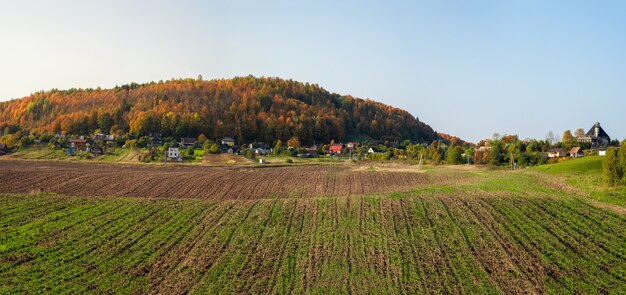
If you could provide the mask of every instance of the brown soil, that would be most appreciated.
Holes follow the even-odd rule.
[[[405,190],[425,185],[451,183],[456,182],[462,175],[415,173],[389,169],[374,171],[361,170],[346,166],[321,165],[311,166],[261,167],[218,167],[171,165],[152,165],[148,166],[92,163],[55,162],[1,161],[0,166],[0,193],[18,193],[51,192],[68,195],[87,196],[117,196],[130,197],[212,199],[218,200],[233,199],[257,199],[269,197],[286,198],[298,198],[328,196],[340,196]]]

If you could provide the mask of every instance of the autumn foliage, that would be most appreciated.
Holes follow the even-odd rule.
[[[341,141],[350,135],[366,135],[374,139],[400,141],[408,139],[413,141],[430,142],[438,137],[431,127],[421,122],[406,111],[377,102],[330,93],[317,85],[276,78],[258,78],[249,76],[239,78],[205,81],[193,79],[181,79],[141,84],[134,83],[110,89],[75,89],[38,92],[21,99],[0,103],[0,132],[27,132],[35,134],[90,134],[99,129],[103,133],[127,133],[137,136],[147,135],[151,132],[161,132],[164,137],[196,137],[202,133],[212,140],[228,136],[242,142],[262,141],[272,143],[279,139],[285,142],[296,136],[303,145],[318,142]]]

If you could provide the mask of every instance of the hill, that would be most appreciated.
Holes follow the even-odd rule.
[[[109,89],[75,89],[38,92],[24,98],[0,103],[0,132],[6,134],[20,131],[38,134],[90,134],[99,129],[103,133],[128,133],[138,136],[147,135],[151,132],[160,132],[165,137],[196,137],[203,134],[210,139],[220,139],[226,136],[232,137],[241,142],[263,141],[271,144],[279,139],[285,141],[296,135],[303,144],[338,141],[357,136],[366,136],[378,140],[400,141],[408,139],[413,141],[430,142],[439,138],[432,128],[406,111],[367,99],[363,99],[331,93],[317,85],[278,78],[258,78],[250,76],[206,81],[199,79],[179,79],[141,84],[134,83]]]
[[[626,207],[626,187],[622,186],[610,187],[605,186],[602,181],[602,173],[603,157],[599,156],[586,156],[586,157],[569,160],[554,164],[543,165],[531,168],[534,171],[545,172],[553,177],[559,179],[565,183],[582,191],[594,200]]]

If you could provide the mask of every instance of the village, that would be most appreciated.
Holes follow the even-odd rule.
[[[598,122],[587,131],[579,127],[574,137],[568,129],[560,141],[550,140],[521,140],[515,135],[495,136],[475,144],[465,142],[457,138],[442,135],[441,139],[428,143],[406,141],[379,141],[370,138],[358,141],[348,141],[344,143],[331,141],[326,143],[303,146],[295,136],[284,142],[279,139],[271,145],[262,142],[240,143],[231,137],[225,137],[219,140],[209,140],[202,134],[197,137],[184,137],[180,138],[164,137],[158,132],[151,132],[145,136],[132,136],[125,134],[105,134],[98,132],[91,135],[75,135],[56,134],[51,137],[33,137],[16,149],[11,149],[5,144],[0,144],[0,156],[14,152],[31,149],[47,149],[62,150],[66,157],[72,159],[98,159],[132,150],[140,154],[136,160],[141,162],[172,163],[183,163],[200,162],[211,155],[224,154],[246,158],[265,165],[273,161],[291,163],[295,159],[307,160],[345,161],[382,160],[403,161],[427,164],[484,164],[497,166],[526,167],[592,155],[605,156],[608,149],[617,148],[621,142],[612,139]]]

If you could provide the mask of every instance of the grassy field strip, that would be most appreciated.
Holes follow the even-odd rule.
[[[95,289],[103,290],[102,287],[114,280],[120,275],[115,273],[99,281],[100,287],[91,284],[90,279],[89,272],[93,270],[101,273],[105,273],[111,270],[109,263],[110,261],[98,259],[103,251],[109,251],[111,247],[116,246],[115,241],[131,233],[133,225],[146,222],[159,212],[157,208],[152,208],[139,213],[133,212],[105,225],[102,229],[105,234],[92,239],[87,238],[90,243],[76,247],[81,244],[69,245],[65,245],[64,250],[71,250],[61,254],[58,261],[65,267],[54,267],[54,262],[49,260],[48,264],[50,269],[46,275],[64,278],[68,280],[76,279],[82,283],[76,285],[77,289],[71,290],[71,292],[84,292],[91,291]],[[47,287],[52,287],[51,291],[55,293],[68,292],[62,284],[57,284]],[[83,251],[70,251],[74,249],[79,249]],[[45,280],[40,283],[45,284]]]
[[[500,253],[493,257],[487,256],[490,261],[504,268],[499,270],[506,273],[501,274],[506,277],[508,275],[513,282],[500,287],[505,290],[511,289],[516,290],[523,289],[528,290],[532,293],[545,293],[545,288],[543,280],[546,277],[542,266],[536,257],[534,257],[522,247],[517,246],[515,240],[507,234],[505,227],[494,217],[495,212],[490,211],[488,206],[477,197],[473,198],[458,198],[465,205],[467,217],[476,221],[474,225],[479,228],[484,229],[482,237],[488,243],[482,247],[487,248],[491,251],[498,248]]]
[[[33,293],[38,292],[65,293],[302,293],[321,294],[344,293],[553,293],[572,292],[599,293],[624,291],[626,276],[626,219],[583,202],[578,198],[555,195],[548,190],[539,189],[529,192],[469,191],[421,189],[400,194],[296,199],[288,198],[219,201],[197,200],[154,200],[131,198],[97,198],[44,195],[28,196],[0,195],[0,207],[10,213],[0,216],[0,224],[20,223],[0,228],[4,234],[0,239],[0,293]],[[36,217],[27,212],[40,212]]]
[[[21,280],[26,273],[30,273],[30,279],[32,284],[36,287],[42,288],[48,288],[52,286],[44,280],[46,276],[55,274],[47,274],[56,268],[50,266],[60,265],[61,268],[70,266],[66,262],[73,261],[83,255],[85,251],[90,248],[85,247],[89,238],[98,233],[99,227],[109,223],[113,220],[117,220],[132,213],[133,207],[125,207],[118,211],[113,211],[107,210],[109,206],[115,207],[115,203],[104,204],[104,212],[112,212],[115,214],[107,214],[104,218],[94,219],[89,214],[94,213],[95,218],[99,215],[95,212],[91,212],[81,204],[68,209],[75,212],[81,212],[83,216],[88,218],[80,222],[88,225],[85,227],[77,228],[75,232],[77,236],[73,239],[73,231],[63,232],[58,241],[46,241],[50,235],[35,237],[33,239],[39,238],[40,241],[33,240],[31,244],[39,244],[42,246],[22,247],[28,249],[27,255],[34,258],[25,265],[13,266],[6,274],[13,278],[17,281]],[[75,247],[78,243],[82,247]],[[76,216],[67,215],[71,218]],[[80,255],[76,252],[83,252]],[[43,286],[36,284],[46,284]]]
[[[220,228],[216,228],[217,232],[209,245],[209,252],[199,257],[198,261],[201,268],[200,280],[189,287],[190,292],[199,293],[205,293],[210,291],[215,292],[216,286],[206,282],[215,282],[219,278],[221,273],[224,269],[223,263],[228,263],[227,258],[224,258],[224,255],[229,255],[231,251],[235,251],[237,246],[232,243],[233,238],[238,231],[244,224],[254,209],[261,201],[254,202],[243,202],[240,209],[235,211],[236,214],[234,214],[224,221]]]
[[[268,288],[262,288],[264,284],[261,282],[256,282],[250,291],[255,292],[260,292],[264,290],[270,290],[274,293],[291,293],[297,281],[297,269],[296,262],[300,244],[299,242],[303,242],[303,233],[305,226],[305,220],[310,204],[305,202],[299,202],[294,204],[294,208],[291,215],[287,229],[282,232],[283,239],[279,254],[272,262],[266,263],[263,259],[257,268],[261,273],[264,268],[275,269],[271,272],[266,273],[269,281]],[[280,241],[273,241],[273,243],[281,243]]]
[[[606,271],[611,269],[609,266],[624,260],[622,259],[624,253],[619,253],[613,250],[606,251],[606,246],[614,247],[608,238],[601,241],[593,241],[593,236],[602,236],[602,233],[597,233],[593,230],[589,230],[586,224],[579,223],[577,219],[572,219],[567,209],[559,206],[558,209],[545,202],[539,203],[535,200],[530,200],[531,205],[527,207],[529,211],[543,215],[547,214],[554,218],[542,218],[542,224],[564,244],[575,251],[575,256],[581,258],[577,263],[592,272],[582,271],[576,268],[577,275],[585,276],[588,279],[597,276],[597,285],[605,285],[599,290],[591,290],[598,291],[610,289],[626,281],[624,277],[620,277]],[[589,249],[596,249],[590,252]],[[551,220],[548,224],[547,220]]]
[[[3,204],[0,210],[1,211],[0,218],[0,236],[4,236],[8,230],[17,226],[20,226],[31,221],[34,217],[47,215],[51,212],[61,210],[67,207],[67,204],[54,202],[47,198],[30,198],[32,202],[20,202],[15,206],[8,206]]]
[[[294,231],[301,231],[293,225],[297,214],[303,212],[298,210],[298,203],[282,200],[270,222],[270,227],[257,245],[256,249],[249,262],[250,270],[243,270],[242,275],[252,278],[243,285],[242,291],[256,293],[274,289],[277,279],[284,277],[283,271],[293,273],[293,263],[287,265],[288,269],[284,270],[281,266],[283,261],[291,262],[295,261],[292,252],[296,248],[290,246],[292,237],[297,238]],[[285,255],[290,255],[292,259],[285,259]],[[267,269],[272,271],[262,271]]]
[[[87,263],[94,264],[100,261],[106,261],[105,268],[123,275],[132,275],[136,273],[133,269],[133,264],[137,264],[144,260],[149,260],[152,253],[157,254],[159,250],[166,250],[168,244],[175,244],[177,240],[185,235],[186,227],[188,221],[193,221],[201,212],[200,208],[193,208],[189,210],[176,210],[177,205],[170,208],[165,208],[159,214],[153,215],[141,222],[135,222],[136,227],[129,228],[130,232],[116,237],[99,249],[91,254]],[[128,290],[129,286],[121,285],[116,285],[111,281],[111,291],[118,290]],[[135,251],[129,251],[131,247],[139,244],[143,246]],[[129,260],[135,260],[134,263],[129,263]],[[166,241],[162,237],[170,237]]]
[[[544,231],[540,225],[536,224],[535,220],[529,218],[515,207],[513,203],[517,201],[516,199],[504,200],[497,200],[490,198],[484,200],[496,211],[509,232],[513,236],[517,243],[523,245],[527,251],[531,252],[533,257],[538,257],[547,261],[544,265],[548,264],[546,284],[548,289],[553,288],[560,289],[568,286],[568,282],[564,281],[563,269],[571,268],[572,264],[569,260],[565,258],[563,252],[568,251],[568,249],[558,242],[555,237]]]
[[[225,202],[223,203],[216,203],[210,207],[202,221],[195,227],[190,235],[185,239],[183,243],[171,251],[164,253],[160,258],[156,255],[151,255],[155,257],[153,265],[145,262],[140,268],[141,273],[150,271],[150,277],[152,277],[151,289],[155,291],[177,290],[184,287],[197,280],[198,272],[195,262],[201,254],[198,249],[202,249],[203,241],[207,240],[210,229],[220,225],[222,219],[228,215],[235,206],[234,202]],[[155,253],[159,249],[154,249]],[[146,251],[146,254],[151,254]]]
[[[477,264],[481,266],[482,272],[489,274],[490,283],[501,293],[520,293],[539,292],[541,285],[534,285],[520,268],[517,264],[521,260],[514,261],[512,253],[507,253],[503,248],[502,244],[498,243],[494,236],[483,223],[483,222],[477,219],[472,210],[463,201],[464,198],[460,198],[441,196],[441,200],[448,210],[450,217],[456,221],[456,225],[463,233],[465,244],[471,249],[472,255],[477,259]]]

